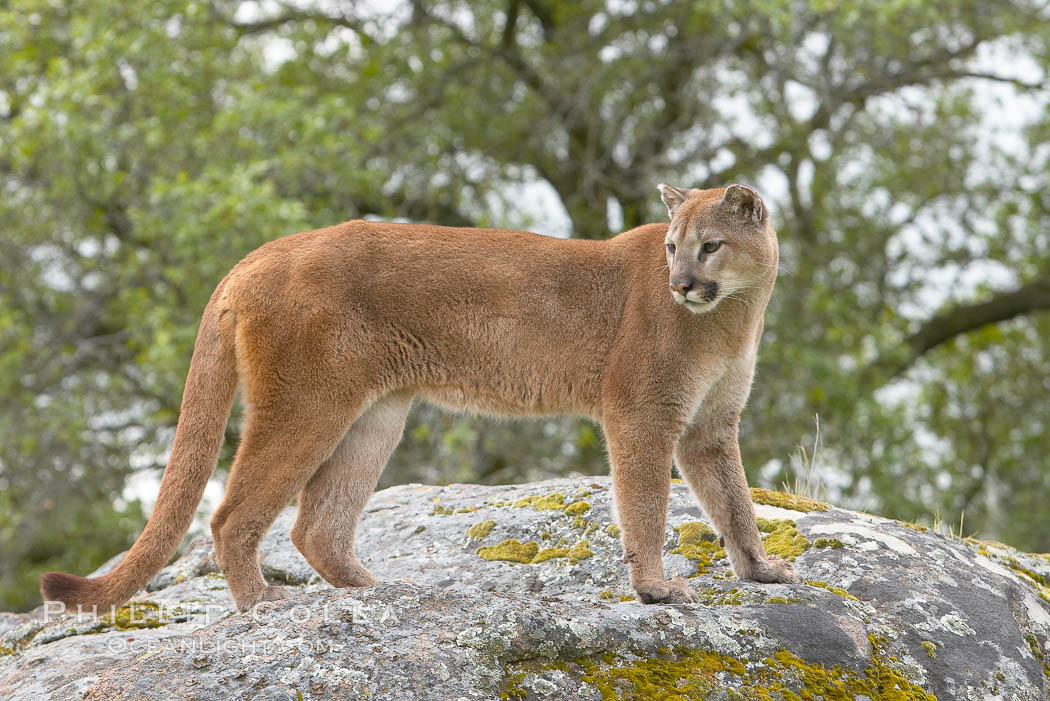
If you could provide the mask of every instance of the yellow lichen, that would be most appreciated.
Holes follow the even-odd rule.
[[[552,493],[544,496],[534,495],[519,499],[513,502],[513,506],[518,508],[531,507],[537,510],[562,510],[565,508],[564,501],[564,495],[560,493]]]
[[[849,600],[858,601],[857,597],[851,594],[845,589],[831,585],[826,582],[818,580],[804,580],[804,583],[810,586],[824,589]]]
[[[481,540],[488,536],[496,525],[494,520],[487,520],[476,523],[466,531],[466,538],[473,540]]]
[[[526,699],[528,694],[526,690],[522,687],[525,677],[525,672],[518,672],[505,678],[500,689],[501,693],[499,699]]]
[[[970,536],[963,538],[964,543],[974,546],[979,546],[985,548],[991,547],[1006,551],[1017,551],[1014,547],[998,541],[990,540],[983,540]]]
[[[1043,600],[1050,603],[1050,588],[1046,578],[1034,571],[1023,567],[1015,557],[994,558],[983,545],[977,548],[978,553],[995,560],[1008,567],[1025,583],[1032,587]],[[1001,544],[980,541],[970,538],[966,540],[977,542],[999,548]]]
[[[820,511],[826,511],[830,508],[828,504],[804,497],[795,495],[756,488],[750,488],[752,502],[803,512]]]
[[[484,559],[492,561],[501,561],[514,562],[522,564],[539,564],[548,560],[560,558],[568,558],[573,564],[593,556],[594,552],[590,549],[588,541],[583,540],[570,548],[566,546],[563,539],[554,547],[541,550],[536,542],[532,541],[522,543],[515,539],[511,539],[502,542],[498,545],[479,548],[476,553]]]
[[[530,562],[533,564],[537,564],[551,559],[568,557],[569,549],[565,547],[557,547],[553,548],[547,548],[538,552]]]
[[[532,541],[523,544],[515,539],[508,539],[497,545],[478,548],[477,553],[481,558],[492,561],[500,561],[515,562],[525,564],[531,563],[536,556],[539,550],[538,544]]]
[[[1026,633],[1024,636],[1025,640],[1029,646],[1034,656],[1038,659],[1043,659],[1044,656],[1040,647],[1038,640],[1034,634],[1030,633]]]
[[[615,524],[609,524],[605,529],[606,534],[613,538],[618,538],[621,532],[619,527]]]
[[[1037,584],[1043,586],[1047,585],[1046,579],[1034,571],[1023,567],[1017,559],[1013,557],[1002,558],[1002,562],[1016,572],[1027,577]]]
[[[739,589],[735,588],[730,589],[728,592],[714,588],[708,588],[698,593],[702,603],[706,605],[739,605],[743,603],[741,599],[741,593]]]
[[[936,659],[936,644],[931,641],[925,641],[924,639],[921,643],[927,655],[932,659]]]
[[[564,513],[574,516],[580,516],[591,508],[590,504],[585,501],[576,501],[563,508]]]
[[[842,540],[835,538],[827,539],[829,538],[820,537],[813,541],[813,546],[816,548],[826,548],[841,549],[845,547]]]
[[[867,694],[873,698],[889,699],[905,701],[938,701],[934,694],[925,692],[919,685],[912,682],[900,671],[886,664],[883,660],[883,648],[887,642],[885,638],[868,635],[872,650],[872,663],[866,670],[869,693]]]
[[[594,556],[594,552],[590,549],[588,540],[582,540],[569,550],[569,558],[573,564],[581,560],[590,558]]]
[[[925,533],[929,531],[928,527],[918,524],[910,522],[902,521],[897,521],[897,523],[907,528],[920,532]]]
[[[429,515],[447,515],[467,513],[471,513],[477,511],[479,507],[474,506],[466,507],[453,508],[440,505],[436,503]]]
[[[628,595],[622,595],[619,599],[620,602],[627,602],[636,600],[634,595],[626,594]]]
[[[100,630],[111,628],[115,628],[119,630],[132,630],[157,628],[171,622],[163,617],[163,611],[158,604],[147,601],[132,601],[102,617],[98,621],[96,628]]]

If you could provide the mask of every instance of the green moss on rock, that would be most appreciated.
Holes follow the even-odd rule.
[[[835,538],[827,539],[829,538],[820,537],[813,541],[813,546],[816,548],[826,548],[841,549],[845,547],[842,540]]]
[[[820,511],[826,511],[830,508],[828,504],[804,497],[778,492],[756,488],[750,488],[752,502],[803,512]]]
[[[528,675],[554,671],[568,676],[597,691],[603,700],[626,699],[680,700],[714,698],[799,701],[804,700],[851,700],[856,698],[883,699],[889,701],[936,701],[936,697],[924,690],[882,659],[883,640],[872,638],[873,661],[863,675],[837,666],[829,668],[808,662],[784,649],[761,661],[748,661],[709,650],[680,647],[659,649],[653,654],[618,655],[608,651],[571,660],[533,661],[515,664],[505,672],[500,698],[524,698],[528,695],[525,686]]]
[[[581,681],[598,689],[603,699],[637,698],[642,699],[681,699],[704,698],[720,687],[718,677],[724,675],[744,676],[747,672],[741,662],[712,651],[679,648],[674,651],[665,650],[655,657],[618,664],[617,658],[608,659],[580,658],[575,661],[581,671]]]
[[[485,520],[477,523],[467,529],[466,534],[467,538],[471,540],[481,540],[488,536],[496,525],[494,520]]]
[[[811,543],[799,533],[795,520],[772,520],[757,518],[760,531],[767,533],[763,540],[767,554],[777,555],[788,560],[793,560],[811,547]]]
[[[669,552],[681,555],[697,564],[697,574],[705,574],[709,572],[714,562],[726,557],[725,551],[717,544],[717,536],[712,529],[702,522],[688,522],[673,528],[678,535],[678,544]]]

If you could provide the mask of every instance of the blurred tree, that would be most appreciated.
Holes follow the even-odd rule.
[[[330,0],[313,2],[13,0],[0,9],[0,491],[0,605],[19,607],[33,603],[35,574],[52,567],[84,571],[119,549],[142,523],[137,502],[119,497],[130,472],[164,465],[200,310],[223,272],[254,246],[285,233],[368,215],[450,224],[526,226],[540,186],[552,189],[577,236],[594,238],[665,216],[653,189],[661,179],[699,188],[746,180],[763,186],[775,205],[785,270],[769,313],[760,371],[741,437],[752,479],[778,482],[792,477],[787,457],[808,435],[819,412],[830,486],[894,517],[966,514],[966,527],[1033,549],[1050,549],[1043,505],[1050,497],[1050,317],[1050,167],[1047,74],[1050,19],[1042,2],[780,0],[757,3],[518,0],[390,3],[390,9]],[[510,481],[605,468],[601,441],[592,427],[567,420],[508,425],[417,411],[384,481]],[[233,420],[224,463],[238,432]]]

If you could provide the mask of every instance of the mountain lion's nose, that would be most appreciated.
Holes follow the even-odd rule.
[[[672,279],[669,283],[671,290],[685,296],[694,286],[696,281],[692,278],[681,278],[677,279]]]

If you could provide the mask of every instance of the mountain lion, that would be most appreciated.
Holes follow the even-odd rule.
[[[632,585],[642,602],[694,603],[696,595],[682,578],[665,581],[662,558],[672,459],[720,534],[737,577],[764,582],[798,582],[793,565],[765,554],[738,451],[738,420],[750,391],[764,312],[777,276],[778,246],[767,208],[754,189],[735,184],[723,189],[689,190],[659,185],[671,224],[646,224],[605,241],[557,239],[524,232],[356,221],[276,239],[246,256],[218,285],[203,313],[184,393],[174,444],[154,510],[139,538],[115,571],[91,580],[53,571],[41,577],[43,598],[86,607],[119,605],[145,585],[170,559],[188,528],[214,468],[238,384],[247,411],[244,431],[221,503],[211,521],[216,555],[239,611],[289,594],[263,581],[256,547],[279,513],[297,494],[299,510],[291,539],[316,571],[335,587],[366,587],[379,582],[354,553],[356,524],[401,433],[414,397],[464,411],[510,416],[577,414],[601,423],[607,441],[619,522]]]

